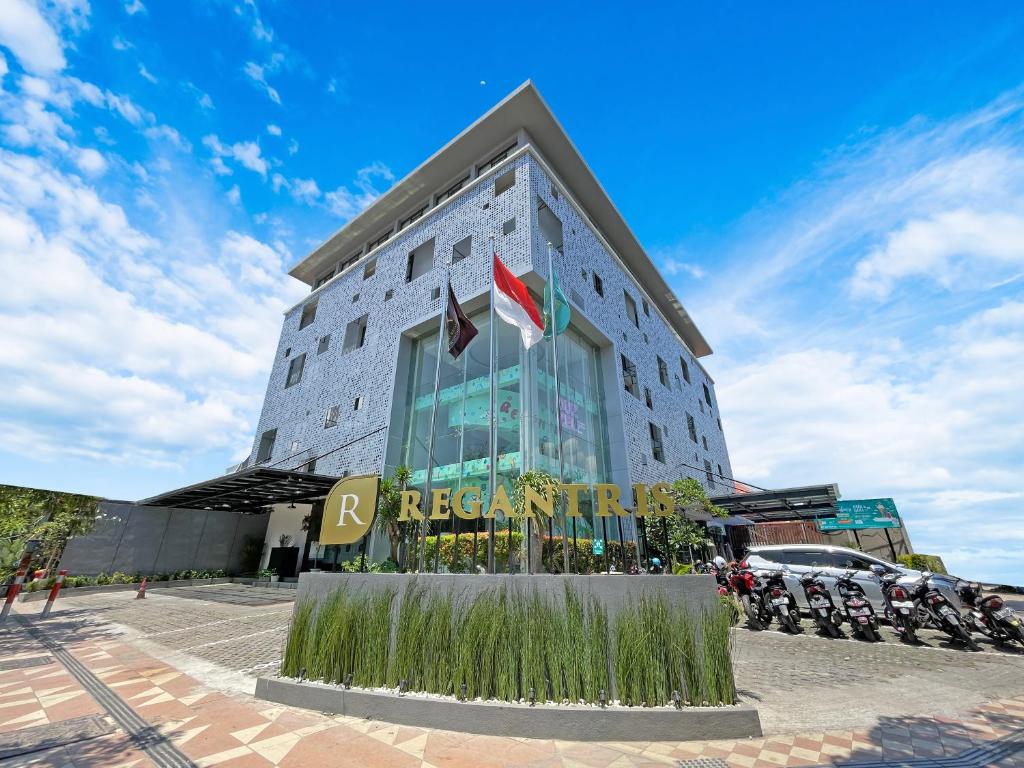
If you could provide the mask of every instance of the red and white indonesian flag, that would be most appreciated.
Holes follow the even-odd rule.
[[[495,312],[506,322],[519,328],[523,344],[528,349],[543,338],[544,328],[543,320],[525,285],[507,269],[495,252],[493,258],[494,294]]]

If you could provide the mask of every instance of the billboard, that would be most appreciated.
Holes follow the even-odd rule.
[[[902,526],[893,498],[878,498],[877,499],[841,500],[836,503],[836,517],[817,521],[818,529],[824,531],[883,528],[898,528]]]

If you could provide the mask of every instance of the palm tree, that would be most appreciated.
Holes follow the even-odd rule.
[[[399,520],[401,505],[401,495],[410,479],[412,473],[409,467],[400,464],[395,470],[391,477],[381,481],[377,514],[375,520],[376,525],[385,532],[389,540],[390,554],[390,559],[404,571],[404,563],[399,563],[399,549],[406,539],[408,521]]]

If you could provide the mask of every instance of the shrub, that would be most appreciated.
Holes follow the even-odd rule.
[[[95,584],[100,585],[107,585],[111,583],[111,577],[102,572],[95,577]]]
[[[693,573],[693,568],[692,564],[675,563],[673,566],[672,573],[675,575],[687,575]]]
[[[110,583],[115,584],[130,584],[134,581],[131,575],[121,572],[116,572],[110,576]]]
[[[940,574],[947,574],[947,571],[940,556],[916,553],[908,555],[901,555],[897,558],[899,563],[909,568],[923,571],[925,570]]]

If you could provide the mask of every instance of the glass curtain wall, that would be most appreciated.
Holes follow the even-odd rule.
[[[592,483],[609,481],[606,420],[597,348],[571,328],[558,337],[559,395],[555,395],[550,341],[541,341],[527,353],[522,346],[518,329],[497,319],[497,371],[498,479],[511,497],[514,480],[525,470],[542,469],[558,479],[560,473],[555,416],[561,419],[563,451],[561,475],[566,482]],[[480,486],[485,499],[490,499],[489,476],[489,313],[485,311],[470,318],[480,332],[457,361],[451,358],[445,345],[441,351],[440,383],[434,443],[432,487],[456,490],[464,486]],[[438,342],[436,331],[414,342],[401,456],[401,461],[413,470],[412,485],[423,490],[425,486]],[[487,521],[454,519],[442,522],[441,533],[484,531]],[[582,518],[577,519],[576,533],[579,538],[589,537],[593,528],[592,505],[581,497]],[[499,536],[506,535],[509,522],[499,517],[495,526]],[[561,528],[556,520],[554,534],[561,537]],[[435,520],[430,534],[439,532]]]

